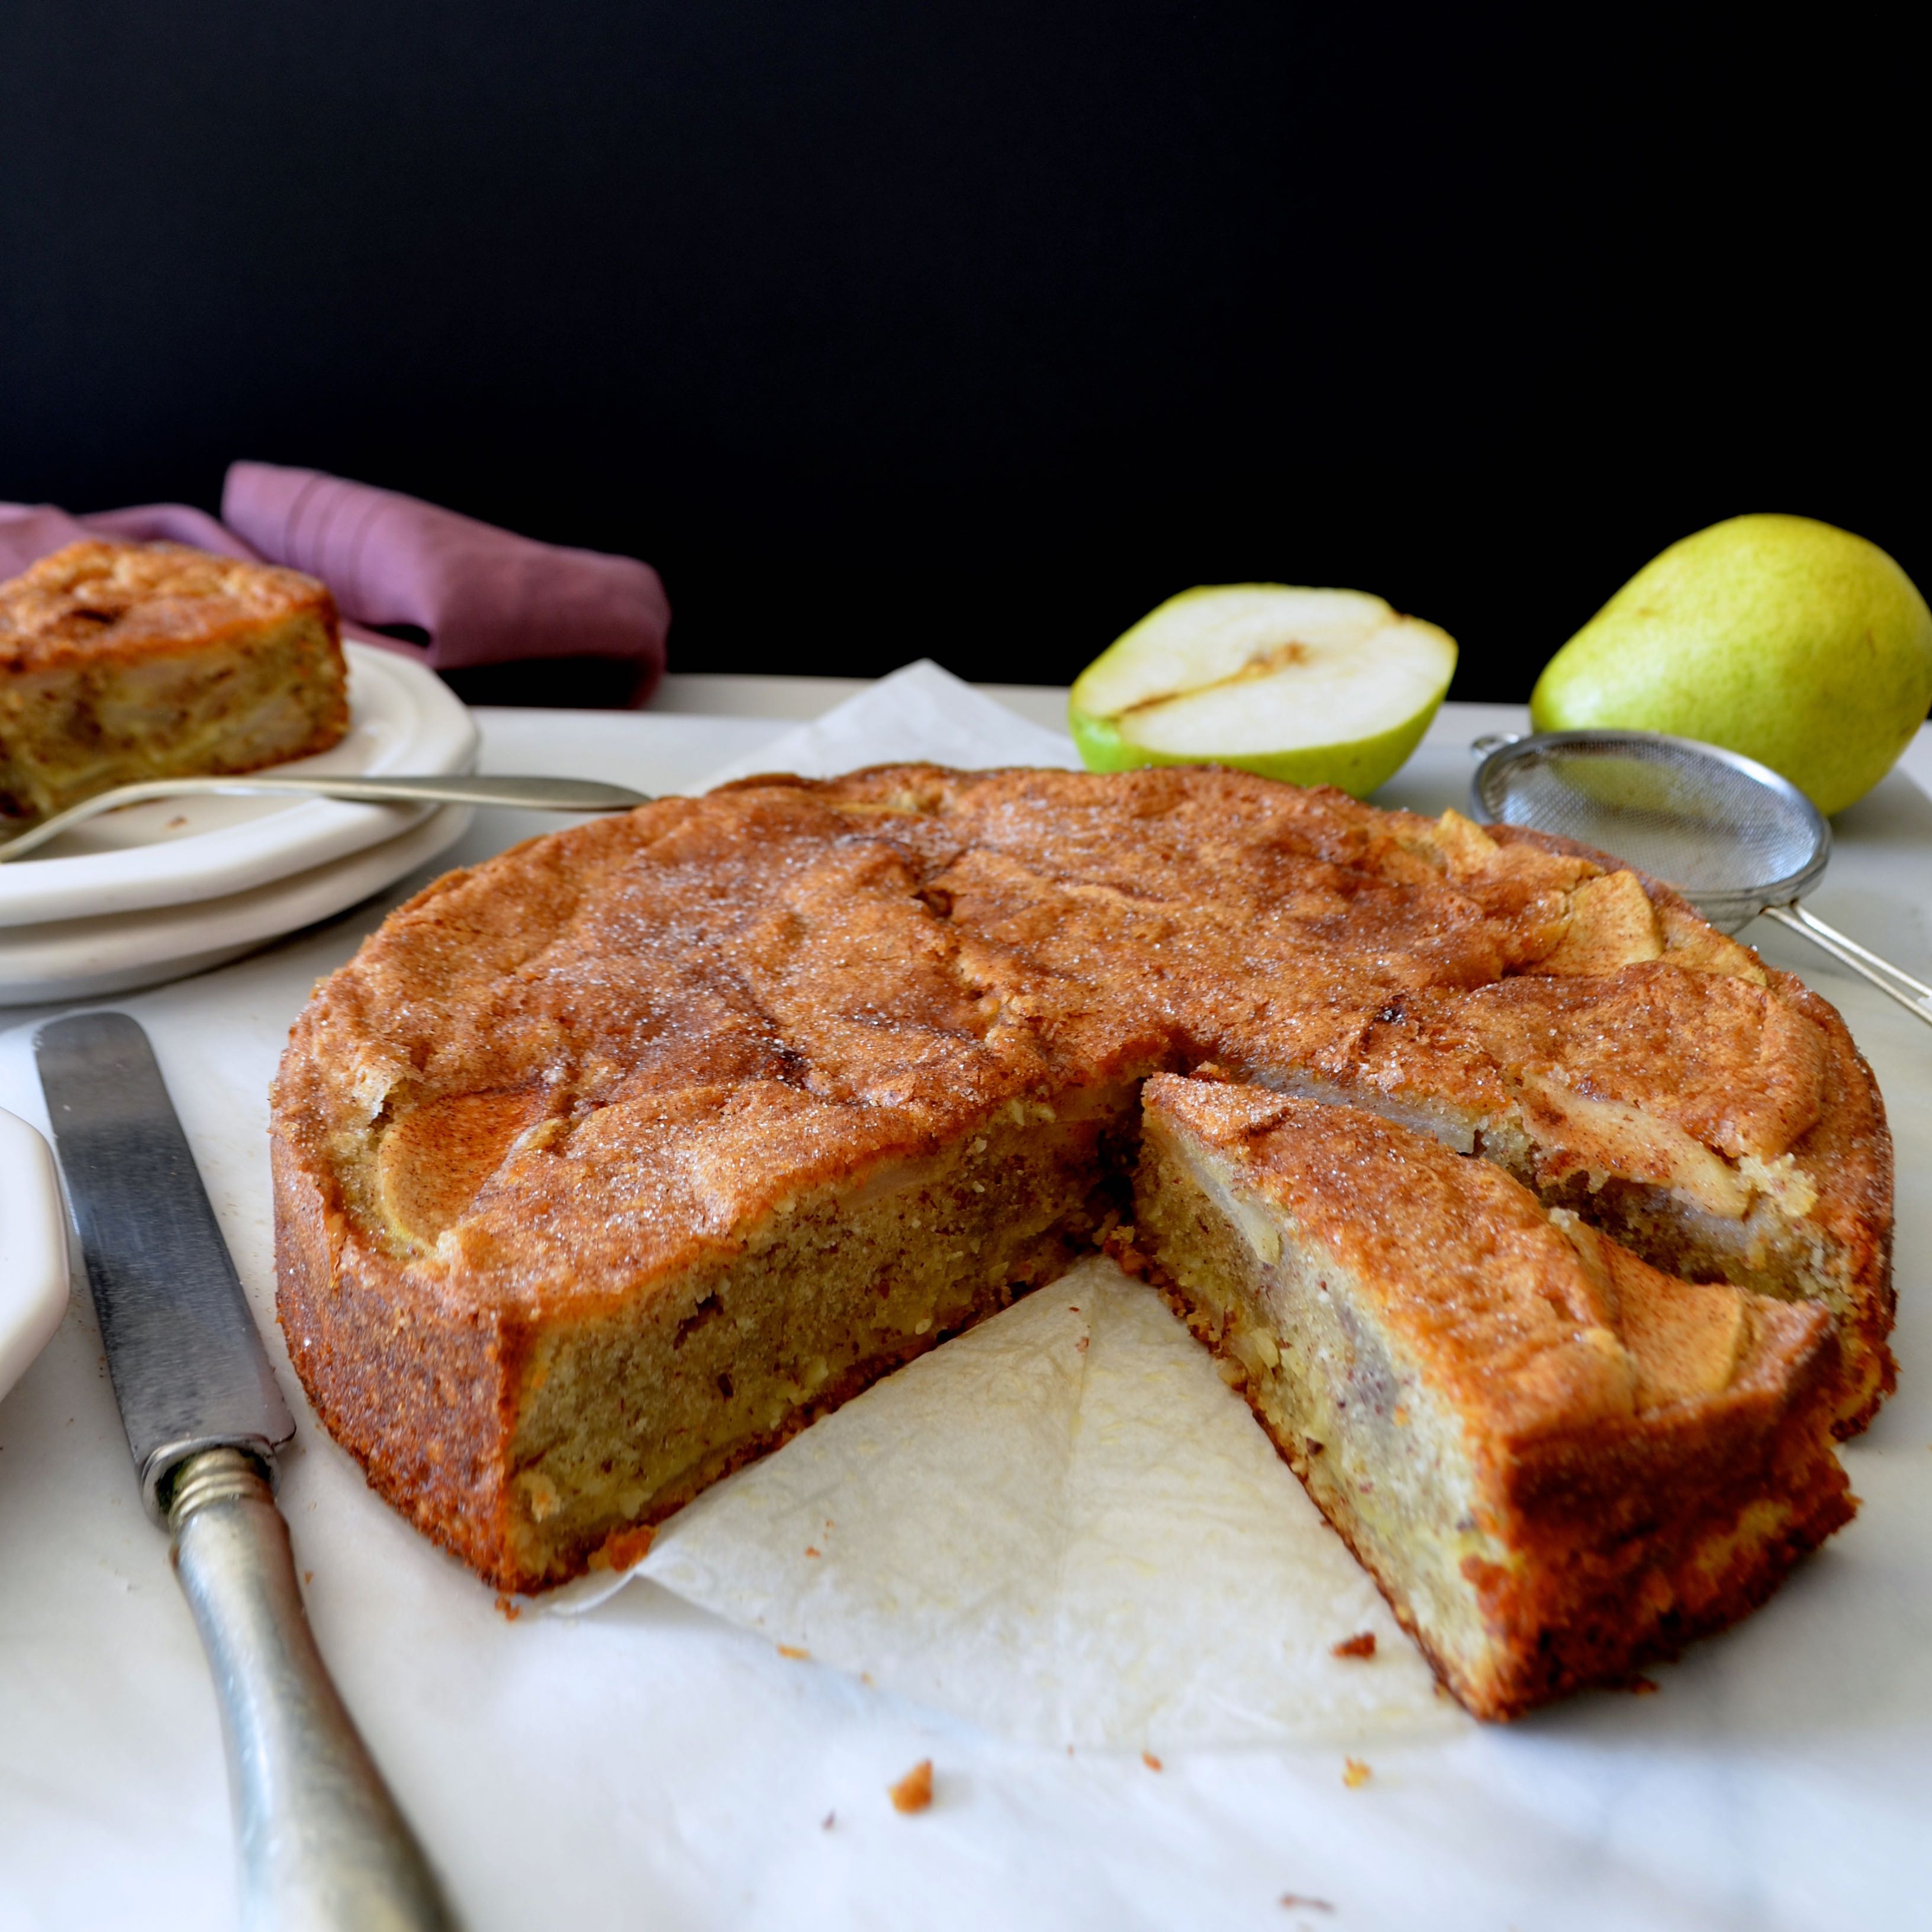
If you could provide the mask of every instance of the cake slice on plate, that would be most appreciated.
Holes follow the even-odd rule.
[[[1748,1612],[1854,1508],[1831,1444],[1837,1337],[1826,1309],[1666,1275],[1562,1209],[1548,1210],[1507,1172],[1375,1114],[1238,1085],[1161,1075],[1147,1082],[1132,1258],[1144,1255],[1164,1294],[1223,1360],[1271,1437],[1462,1701],[1479,1716],[1505,1718],[1582,1685],[1610,1682]]]
[[[154,779],[245,772],[327,750],[348,728],[346,678],[334,601],[322,584],[295,572],[217,556],[178,544],[80,542],[65,547],[0,586],[0,827],[21,828],[115,786]]]

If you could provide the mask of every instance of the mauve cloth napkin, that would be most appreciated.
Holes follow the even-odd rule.
[[[244,560],[278,563],[316,576],[330,585],[350,634],[421,657],[440,671],[460,671],[537,658],[621,660],[636,668],[633,704],[644,703],[662,673],[670,609],[656,572],[636,559],[543,544],[404,495],[297,468],[238,461],[228,470],[220,520],[185,505],[161,504],[74,517],[52,507],[0,505],[0,576],[11,576],[64,544],[88,537],[173,541]],[[422,647],[370,632],[392,626],[420,630],[428,640]]]

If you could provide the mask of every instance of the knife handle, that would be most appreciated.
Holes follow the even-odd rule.
[[[241,1853],[243,1925],[251,1932],[446,1932],[454,1924],[423,1854],[382,1779],[325,1668],[298,1594],[288,1531],[259,1463],[239,1450],[218,1448],[190,1457],[176,1477],[168,1509],[175,1565],[212,1666],[218,1694]]]

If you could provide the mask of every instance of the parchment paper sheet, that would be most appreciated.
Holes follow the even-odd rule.
[[[640,1572],[692,1601],[873,1682],[1032,1742],[1140,1748],[1417,1733],[1463,1723],[1372,1586],[1202,1351],[1149,1290],[1098,1258],[892,1377],[685,1510],[663,1531]],[[1372,1660],[1337,1660],[1333,1646],[1364,1630],[1378,1639]]]

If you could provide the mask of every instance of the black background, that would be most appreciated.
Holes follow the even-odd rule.
[[[728,0],[571,4],[15,2],[0,19],[0,496],[90,508],[166,497],[214,506],[230,458],[301,462],[417,493],[536,535],[644,555],[668,579],[674,668],[872,674],[925,652],[968,676],[1059,682],[1159,598],[1193,582],[1266,578],[1375,589],[1460,638],[1460,696],[1521,698],[1543,660],[1636,566],[1676,536],[1743,509],[1792,509],[1858,530],[1929,578],[1916,55],[1852,9],[1688,16],[1615,10],[1424,16],[1371,6]]]

